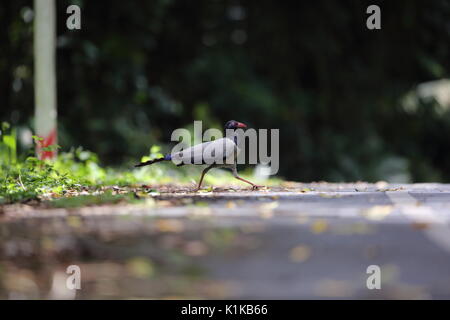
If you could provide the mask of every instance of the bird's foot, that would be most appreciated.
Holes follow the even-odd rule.
[[[214,191],[213,187],[209,187],[207,188],[198,188],[193,191],[197,193],[199,192],[204,193],[209,193],[214,192]]]

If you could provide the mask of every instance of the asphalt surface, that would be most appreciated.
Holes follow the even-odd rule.
[[[226,299],[230,298],[275,299],[450,299],[450,185],[432,184],[401,185],[369,184],[331,184],[321,183],[252,192],[166,193],[153,196],[157,204],[105,206],[76,209],[17,209],[4,212],[0,222],[0,299],[41,298],[50,299],[135,298],[203,298]],[[66,286],[68,265],[80,266],[81,273],[81,290],[69,290]],[[368,266],[380,267],[380,289],[368,289]]]

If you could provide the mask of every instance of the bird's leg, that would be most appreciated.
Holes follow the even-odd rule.
[[[249,181],[242,178],[238,176],[235,176],[236,179],[240,180],[249,184],[252,185],[252,190],[256,190],[262,187],[264,186],[262,186],[256,185]]]
[[[248,184],[252,185],[252,190],[256,190],[263,187],[263,186],[256,185],[253,183],[247,180],[242,178],[238,175],[236,165],[234,168],[233,166],[232,172],[235,178],[244,182],[248,183]]]
[[[214,166],[212,165],[208,167],[203,170],[202,172],[198,186],[194,191],[199,191],[201,187],[202,182],[206,173]]]

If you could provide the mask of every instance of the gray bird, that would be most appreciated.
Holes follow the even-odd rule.
[[[198,191],[201,187],[202,182],[205,175],[211,168],[227,168],[231,169],[233,176],[237,179],[252,185],[252,190],[257,190],[260,186],[242,178],[238,175],[237,168],[237,157],[239,153],[237,138],[238,138],[236,132],[223,138],[212,141],[199,144],[175,153],[165,155],[164,157],[151,160],[137,164],[135,167],[141,167],[164,161],[171,161],[178,162],[177,166],[181,166],[186,164],[201,165],[207,165],[202,172],[198,186],[195,191]],[[244,124],[234,120],[230,120],[225,125],[225,130],[230,129],[234,130],[240,128],[246,128],[248,127]]]

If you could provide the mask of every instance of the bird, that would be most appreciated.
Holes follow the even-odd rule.
[[[232,173],[235,178],[251,185],[253,190],[257,190],[262,187],[240,177],[237,170],[237,157],[239,153],[237,133],[233,131],[232,134],[216,140],[202,143],[172,154],[167,154],[163,157],[158,158],[136,164],[135,167],[141,167],[164,161],[171,161],[173,160],[180,161],[176,166],[182,166],[186,164],[201,165],[207,165],[202,171],[198,185],[194,191],[200,191],[204,176],[213,168],[226,168],[231,169]],[[245,129],[248,125],[234,120],[231,120],[225,123],[224,130],[228,129],[235,130],[240,128]]]

